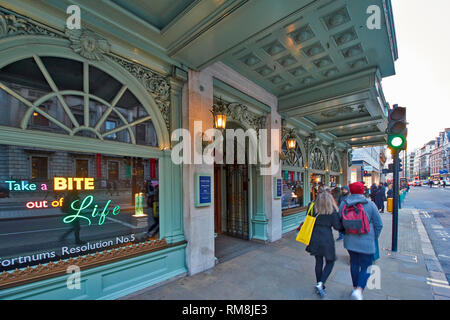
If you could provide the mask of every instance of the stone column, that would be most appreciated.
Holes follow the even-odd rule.
[[[281,178],[281,160],[278,164],[278,171],[273,175],[264,176],[264,183],[265,187],[264,191],[265,207],[265,215],[268,221],[267,228],[267,233],[268,241],[273,242],[282,238],[282,222],[281,199],[274,199],[273,193],[274,187],[274,178]],[[271,114],[267,116],[266,128],[270,129],[279,130],[278,141],[278,152],[281,153],[281,117],[276,111],[272,110]],[[268,134],[268,150],[272,150],[272,143],[273,143],[271,134]]]
[[[183,90],[183,95],[182,118],[183,128],[190,130],[192,143],[191,149],[192,155],[192,164],[187,164],[183,165],[183,191],[184,229],[185,237],[188,243],[186,249],[186,264],[190,275],[201,272],[213,267],[215,264],[214,245],[214,203],[207,207],[195,207],[194,198],[194,175],[197,173],[202,173],[214,175],[213,169],[213,165],[199,164],[194,164],[194,121],[201,121],[203,132],[208,129],[213,127],[213,121],[211,112],[209,112],[213,104],[213,81],[211,76],[205,72],[197,72],[190,70],[188,76],[188,81]]]
[[[311,200],[311,192],[310,171],[308,168],[306,168],[304,174],[304,204],[307,205]]]
[[[346,149],[343,153],[342,162],[342,183],[341,181],[342,186],[348,186],[350,179],[349,174],[348,159],[348,155]]]
[[[265,210],[265,177],[261,175],[261,169],[257,166],[256,175],[252,178],[255,179],[255,187],[256,189],[254,193],[256,197],[256,206],[254,209],[254,214],[251,221],[252,225],[252,229],[253,233],[251,239],[266,241],[268,240],[267,231],[267,227],[268,221],[266,217]]]

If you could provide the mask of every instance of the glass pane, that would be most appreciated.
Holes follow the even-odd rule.
[[[77,159],[76,162],[76,177],[89,177],[89,160],[85,160]]]
[[[21,122],[22,118],[28,107],[18,100],[4,91],[0,89],[0,112],[2,116],[0,118],[0,125],[15,127],[20,127]],[[12,87],[8,84],[7,84],[10,88]]]
[[[66,90],[70,90],[83,91],[83,65],[81,62],[57,57],[40,57],[55,84],[59,91]]]
[[[89,89],[90,93],[98,97],[103,99],[108,102],[111,102],[120,90],[123,85],[111,76],[97,68],[89,65]]]
[[[55,120],[50,120],[38,112],[33,113],[27,125],[29,129],[65,134],[69,134],[69,130],[76,129],[76,121],[79,126],[90,128],[78,130],[75,135],[93,138],[100,138],[100,135],[115,128],[120,128],[129,123],[143,121],[130,128],[125,128],[121,130],[107,135],[104,139],[128,143],[133,142],[129,129],[133,131],[137,145],[158,146],[156,132],[148,113],[132,93],[128,89],[118,101],[114,110],[108,114],[107,119],[103,119],[103,114],[109,110],[107,106],[95,99],[89,99],[89,121],[85,124],[84,95],[63,95],[64,105],[56,96],[50,97],[39,105],[39,108]],[[0,72],[0,80],[19,95],[31,102],[51,92],[50,88],[37,65],[33,59],[26,59],[4,67]],[[41,57],[42,62],[59,90],[70,90],[83,91],[83,63],[62,58],[48,57]],[[90,66],[89,73],[90,93],[111,103],[119,92],[123,85],[109,75],[97,68]],[[19,127],[28,107],[4,91],[0,89],[0,125]],[[100,119],[103,120],[98,130],[94,130]],[[66,103],[70,113],[63,107]]]
[[[32,102],[46,94],[53,92],[42,74],[39,68],[36,64],[33,58],[29,58],[18,61],[4,67],[0,71],[0,80],[5,83],[25,98]]]
[[[48,158],[44,157],[32,157],[32,180],[38,180],[47,179],[48,177]]]
[[[311,200],[314,200],[319,188],[319,187],[324,186],[324,175],[320,174],[311,174],[310,177],[311,186],[310,197]]]
[[[0,222],[0,264],[3,270],[10,270],[105,250],[131,242],[147,241],[150,237],[159,238],[159,195],[158,160],[126,157],[109,154],[96,154],[14,146],[0,145],[0,152],[2,163],[0,167],[0,205],[2,209],[2,215],[7,215],[9,220]]]
[[[291,208],[302,207],[303,205],[304,194],[303,187],[304,184],[303,179],[303,173],[299,172],[293,172],[291,171],[284,175],[285,179],[283,181],[282,209],[285,210]]]

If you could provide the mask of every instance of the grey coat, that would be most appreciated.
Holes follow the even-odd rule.
[[[374,254],[376,250],[375,249],[375,239],[379,237],[380,234],[383,227],[382,221],[380,215],[376,206],[373,202],[366,198],[362,195],[358,194],[352,194],[344,201],[340,205],[339,212],[339,216],[342,220],[342,210],[345,203],[348,205],[353,205],[357,203],[362,203],[365,212],[369,221],[370,225],[370,233],[360,235],[356,234],[349,234],[345,233],[344,238],[344,247],[348,250],[366,254]]]

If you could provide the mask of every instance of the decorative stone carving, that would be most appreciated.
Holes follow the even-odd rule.
[[[141,82],[146,89],[152,96],[157,104],[166,124],[167,129],[170,131],[170,94],[171,90],[169,79],[153,71],[138,64],[134,63],[128,61],[113,55],[109,57],[119,64],[131,74]]]
[[[226,116],[230,119],[245,124],[249,127],[256,130],[258,134],[259,129],[265,128],[266,116],[260,116],[255,114],[248,110],[247,106],[240,104],[230,104],[226,110]]]
[[[65,33],[71,42],[71,48],[77,53],[83,57],[89,60],[95,60],[100,61],[104,59],[105,54],[109,53],[110,49],[110,45],[107,40],[103,38],[99,35],[89,30],[66,29]]]
[[[0,39],[6,37],[10,36],[25,35],[42,35],[52,37],[62,37],[56,32],[51,31],[49,27],[44,27],[7,10],[0,8]]]

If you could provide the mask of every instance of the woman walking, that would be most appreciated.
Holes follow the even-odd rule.
[[[316,219],[310,242],[306,249],[307,252],[314,256],[316,260],[315,271],[317,283],[315,287],[319,295],[323,298],[325,295],[325,283],[333,268],[335,259],[336,260],[334,239],[331,227],[337,230],[342,230],[342,225],[339,218],[337,205],[331,193],[321,188],[320,188],[315,200],[314,211],[313,215]]]
[[[361,203],[370,226],[368,233],[354,234],[346,232],[344,238],[344,248],[346,248],[350,256],[350,269],[353,287],[351,298],[355,300],[363,300],[362,294],[370,275],[367,271],[368,267],[372,264],[376,250],[375,241],[379,236],[383,227],[381,218],[377,208],[373,202],[367,199],[364,195],[364,185],[358,181],[349,185],[351,195],[346,200],[341,203],[338,216],[342,217],[344,206],[350,207],[354,207]]]

